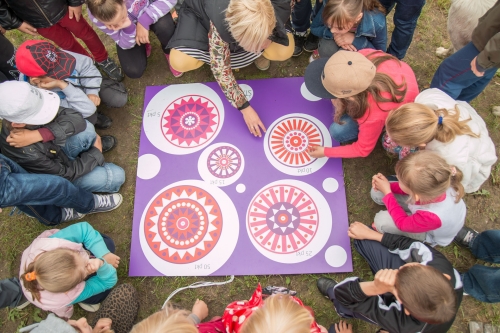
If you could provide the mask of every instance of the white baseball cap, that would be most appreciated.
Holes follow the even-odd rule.
[[[8,121],[16,123],[22,123],[30,125],[43,125],[51,122],[57,114],[60,104],[60,98],[56,93],[35,87],[26,82],[14,81],[7,81],[0,84],[0,118],[4,118]]]

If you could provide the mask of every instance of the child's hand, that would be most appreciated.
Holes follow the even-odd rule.
[[[14,128],[10,133],[6,140],[9,144],[9,145],[13,146],[17,148],[25,147],[34,143],[42,141],[43,139],[38,130],[30,130],[23,128]]]
[[[112,320],[108,318],[102,318],[100,319],[99,319],[94,328],[92,332],[93,333],[99,333],[107,330],[111,330],[111,328]]]
[[[310,146],[307,151],[310,156],[314,158],[318,158],[325,157],[324,148],[325,147],[319,146]]]
[[[76,21],[79,22],[82,12],[82,5],[76,7],[68,6],[69,19],[71,19],[75,18]]]
[[[38,34],[36,28],[35,28],[29,24],[25,22],[23,22],[17,29],[22,32],[33,36],[37,36]]]
[[[110,252],[110,253],[107,254],[103,256],[103,258],[107,263],[112,265],[113,267],[117,268],[120,262],[120,257]]]
[[[87,94],[88,98],[92,101],[95,106],[99,106],[101,101],[100,97],[94,94]]]
[[[383,294],[389,292],[394,294],[394,287],[397,274],[399,270],[389,269],[383,269],[378,271],[375,275],[373,282],[377,290],[377,294]]]
[[[340,322],[335,324],[335,332],[338,333],[352,333],[352,325],[342,320]]]
[[[350,225],[348,231],[348,236],[351,238],[361,240],[366,240],[364,239],[372,240],[381,241],[383,235],[376,231],[370,228],[364,224],[360,222],[355,222],[351,224]]]
[[[92,258],[94,259],[89,259],[88,263],[87,261],[86,269],[87,275],[93,274],[94,273],[103,265],[103,261],[102,260],[97,258]]]
[[[323,333],[328,333],[328,330],[323,326],[318,324],[319,329],[320,327],[320,332]]]
[[[206,303],[204,301],[197,299],[194,305],[193,304],[192,313],[195,314],[202,322],[208,315],[208,307]]]
[[[351,32],[347,32],[345,33],[335,33],[333,36],[335,43],[340,46],[341,45],[352,45],[353,42],[355,38],[355,34]],[[355,47],[354,50],[355,51],[356,51]]]
[[[374,190],[382,192],[385,195],[392,192],[391,191],[390,184],[386,177],[383,174],[379,173],[378,174],[373,176],[372,179],[372,186]]]
[[[149,38],[149,30],[146,29],[143,25],[138,22],[136,26],[136,44],[139,45],[144,44],[148,44],[150,43]]]

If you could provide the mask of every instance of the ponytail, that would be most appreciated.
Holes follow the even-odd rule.
[[[450,181],[451,179],[450,185],[456,192],[457,194],[455,202],[458,203],[465,195],[465,190],[463,184],[462,186],[463,174],[461,170],[454,166],[451,166],[451,176]]]
[[[441,142],[446,143],[453,141],[457,135],[468,135],[477,139],[480,136],[473,132],[467,124],[471,119],[459,120],[460,116],[460,111],[457,105],[455,105],[455,111],[452,115],[447,109],[439,109],[434,112],[438,119],[437,124],[437,128],[435,138],[436,140]]]
[[[21,275],[21,279],[25,288],[32,294],[33,298],[32,300],[36,300],[40,302],[40,291],[41,289],[36,279],[35,264],[35,262],[31,262],[26,268],[25,273]]]

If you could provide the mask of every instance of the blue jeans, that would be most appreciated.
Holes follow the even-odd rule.
[[[464,291],[481,302],[494,303],[500,302],[500,268],[496,267],[488,267],[480,265],[474,265],[471,269],[462,276],[464,287]],[[488,230],[479,234],[473,241],[470,247],[472,254],[481,260],[493,263],[500,263],[500,248],[498,245],[500,242],[500,230]]]
[[[120,167],[111,163],[104,163],[103,166],[97,166],[90,172],[78,178],[71,183],[85,190],[92,192],[100,192],[111,193],[118,192],[125,179],[125,171]],[[89,122],[87,120],[87,127],[84,131],[67,139],[64,147],[61,147],[70,160],[74,160],[81,153],[88,150],[94,145],[96,138],[96,134],[94,126]]]
[[[393,19],[395,28],[392,34],[391,42],[387,50],[388,53],[400,59],[404,58],[411,43],[418,19],[425,4],[425,0],[379,0],[380,2],[386,9],[387,15],[395,6],[395,11]]]
[[[60,223],[62,218],[62,207],[69,208],[74,208],[77,212],[85,214],[90,212],[94,207],[94,197],[92,193],[77,187],[67,180],[59,176],[42,174],[30,174],[13,161],[3,155],[0,154],[0,208],[15,206],[19,209],[27,214],[36,218],[42,223],[46,225],[56,225]]]
[[[434,75],[430,87],[440,89],[454,99],[469,102],[479,95],[489,83],[495,75],[497,68],[492,68],[487,70],[482,77],[478,77],[471,71],[471,62],[480,52],[471,41],[470,43],[447,58],[442,62]]]
[[[7,307],[11,307],[12,308],[18,306],[21,299],[22,299],[23,294],[18,277],[12,277],[14,278],[0,280],[0,309]]]
[[[344,114],[340,119],[343,124],[332,123],[329,129],[331,135],[333,139],[340,143],[352,141],[356,141],[358,137],[359,129],[359,123],[346,114]]]
[[[295,32],[306,32],[310,27],[311,21],[317,12],[318,12],[322,5],[319,1],[315,1],[314,12],[312,7],[311,0],[301,0],[296,2],[294,7],[292,11],[292,18],[291,22]]]

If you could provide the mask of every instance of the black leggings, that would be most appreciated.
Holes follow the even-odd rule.
[[[5,81],[12,80],[18,80],[19,72],[16,67],[15,62],[15,48],[11,42],[3,35],[0,34],[0,83]]]
[[[140,78],[143,74],[146,68],[147,64],[146,48],[145,44],[137,45],[130,49],[123,49],[117,45],[117,53],[120,63],[125,74],[126,75],[131,78]],[[155,23],[150,26],[150,30],[154,32],[161,44],[165,54],[169,54],[169,50],[166,48],[175,30],[175,24],[170,13],[162,17]]]

